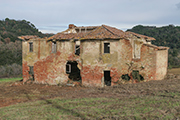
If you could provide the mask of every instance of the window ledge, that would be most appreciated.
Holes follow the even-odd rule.
[[[137,62],[142,60],[139,58],[133,58],[132,60]]]

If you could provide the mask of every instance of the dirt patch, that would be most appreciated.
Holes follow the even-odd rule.
[[[102,88],[95,88],[79,87],[81,86],[75,87],[66,87],[54,86],[38,84],[23,84],[20,82],[0,82],[0,107],[2,107],[18,103],[26,102],[30,101],[41,100],[59,97],[64,98],[77,98],[98,97],[109,97],[121,99],[121,98],[130,96],[134,95],[141,96],[160,96],[164,98],[169,97],[175,98],[177,96],[171,94],[167,95],[167,94],[163,96],[163,93],[169,93],[173,92],[180,93],[180,79],[166,79],[168,80],[154,81],[145,82],[134,84],[122,84],[117,86],[113,86]]]

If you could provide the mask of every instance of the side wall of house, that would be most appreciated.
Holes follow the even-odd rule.
[[[168,50],[167,49],[165,50],[157,50],[157,55],[156,53],[157,58],[156,61],[156,78],[154,79],[159,80],[165,79],[164,78],[167,73],[168,61]]]
[[[145,45],[141,45],[140,54],[140,59],[134,59],[133,56],[133,49],[131,44],[129,40],[122,39],[122,40],[97,41],[81,41],[81,48],[82,46],[81,53],[82,65],[83,67],[81,71],[82,80],[82,84],[86,86],[99,86],[103,87],[104,85],[104,71],[108,70],[110,71],[111,79],[111,85],[115,85],[119,79],[120,79],[123,74],[129,74],[130,76],[133,74],[131,74],[133,70],[138,70],[140,74],[144,77],[145,80],[155,80],[156,78],[156,57],[156,49]],[[103,53],[104,47],[104,43],[109,41],[110,45],[110,53]]]
[[[42,59],[35,63],[36,68],[37,68],[35,72],[36,76],[35,79],[38,83],[55,84],[62,84],[67,83],[68,79],[68,74],[66,74],[66,65],[67,61],[75,61],[76,59],[75,55],[74,54],[75,46],[74,42],[68,41],[58,41],[56,42],[57,46],[57,51],[55,53],[51,53],[51,51],[50,52],[50,53],[46,58]],[[49,42],[49,49],[51,50],[51,46],[52,42]]]
[[[22,62],[23,70],[23,80],[24,82],[28,80],[30,78],[31,78],[33,77],[29,74],[30,70],[30,66],[33,66],[34,68],[34,65],[39,59],[44,58],[47,56],[48,56],[49,51],[48,53],[47,49],[48,51],[46,40],[44,39],[30,39],[32,40],[24,41],[22,43],[22,60],[23,64]],[[29,43],[33,43],[33,50],[34,51],[30,52],[30,47]]]
[[[150,47],[146,45],[142,45],[141,50],[141,56],[140,61],[137,62],[139,63],[138,66],[140,74],[144,77],[145,80],[155,80],[156,66],[156,49],[152,47]]]
[[[53,84],[66,83],[68,80],[68,76],[66,73],[66,64],[68,60],[70,60],[74,61],[76,57],[75,58],[74,52],[75,48],[74,47],[74,42],[66,41],[58,41],[56,42],[57,46],[57,51],[54,53],[51,52],[52,47],[52,43],[53,42],[49,41],[50,42],[41,40],[40,41],[34,40],[31,41],[25,42],[23,44],[23,80],[24,82],[28,80],[31,76],[29,74],[29,66],[34,66],[34,74],[35,82],[39,83],[48,84]],[[29,52],[29,42],[33,42],[33,52]]]
[[[132,79],[132,74],[131,74],[133,70],[138,70],[139,72],[139,74],[141,74],[145,80],[155,80],[156,68],[156,52],[155,48],[144,45],[139,45],[141,46],[140,51],[140,58],[133,58],[133,52],[137,49],[133,49],[132,44],[127,40],[121,40],[120,43],[121,48],[123,48],[119,51],[120,53],[120,61],[119,59],[120,65],[120,73],[121,75],[125,74],[129,74],[129,75]]]

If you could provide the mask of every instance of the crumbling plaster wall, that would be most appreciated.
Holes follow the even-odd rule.
[[[119,45],[118,40],[84,40],[86,41],[81,41],[81,51],[82,67],[83,67],[81,71],[82,83],[83,85],[88,86],[96,86],[103,87],[104,85],[104,70],[110,70],[111,72],[111,76],[112,86],[114,81],[118,81],[116,80],[119,79],[119,74],[116,74],[119,72],[117,72],[119,67],[118,62],[118,47]],[[110,53],[104,53],[104,43],[105,43],[108,42],[110,43]]]
[[[124,39],[120,39],[122,40],[107,40],[109,41],[103,40],[96,40],[92,41],[88,40],[84,41],[81,41],[81,48],[82,46],[81,54],[81,59],[83,60],[82,64],[83,68],[81,71],[82,81],[83,85],[88,86],[99,86],[103,87],[104,82],[103,80],[104,74],[104,70],[110,70],[111,74],[111,85],[115,85],[118,80],[120,79],[123,74],[127,74],[131,75],[132,70],[138,70],[143,77],[147,80],[155,80],[156,78],[156,64],[157,56],[156,52],[157,52],[155,48],[151,47],[141,44],[140,53],[140,58],[133,58],[133,53],[132,55],[133,50],[134,50],[132,46],[131,41]],[[110,53],[103,53],[104,47],[104,42],[109,42],[110,44]],[[131,63],[133,63],[131,68],[130,70],[130,66],[127,65]]]
[[[155,80],[156,72],[156,49],[152,47],[150,47],[144,44],[139,44],[139,41],[138,43],[140,48],[140,51],[139,51],[139,49],[134,49],[133,46],[132,41],[126,40],[121,40],[120,43],[121,48],[122,48],[120,52],[121,53],[120,58],[120,60],[119,60],[121,64],[120,66],[121,70],[120,74],[129,74],[131,76],[132,69],[133,70],[138,70],[140,74],[144,77],[145,80]],[[140,56],[139,58],[134,58],[134,57],[132,53],[136,51],[133,50],[138,50],[139,53],[140,52]],[[134,40],[136,41],[138,40]],[[137,42],[133,42],[135,43]]]
[[[141,52],[141,57],[139,63],[140,70],[140,74],[144,77],[145,80],[155,80],[156,66],[156,49],[152,47],[150,47],[146,45],[142,45]]]
[[[168,61],[168,49],[164,50],[157,50],[156,57],[156,78],[154,79],[159,80],[165,79],[164,78],[167,73]]]
[[[37,75],[36,80],[37,81],[42,83],[55,84],[63,84],[67,83],[68,79],[68,75],[66,73],[66,64],[68,60],[70,61],[74,61],[76,60],[76,56],[74,54],[75,46],[74,42],[70,41],[58,41],[56,42],[57,46],[57,52],[55,53],[50,53],[50,55],[46,57],[46,58],[39,61],[34,65],[37,67],[38,67],[36,73],[36,74],[40,74],[42,75]],[[41,74],[42,73],[44,74]],[[40,76],[42,77],[39,77]]]
[[[50,49],[47,48],[46,41],[47,40],[43,39],[37,38],[39,39],[32,39],[27,41],[23,41],[22,44],[22,60],[23,64],[22,62],[23,66],[22,64],[23,68],[23,80],[24,82],[28,80],[31,76],[29,74],[29,66],[34,66],[34,65],[40,58],[44,58],[44,57],[48,56],[47,52],[44,53],[44,48],[46,51]],[[30,50],[30,48],[29,43],[33,43],[33,52],[28,51]],[[42,46],[39,45],[41,44]]]
[[[72,61],[77,59],[75,55],[74,54],[75,46],[74,42],[70,41],[57,41],[57,52],[55,53],[51,53],[52,46],[52,42],[50,41],[45,41],[41,40],[39,41],[35,40],[31,40],[27,42],[23,42],[23,78],[24,82],[29,79],[29,75],[30,76],[28,73],[29,69],[29,66],[34,66],[34,74],[35,82],[39,83],[48,84],[53,84],[66,83],[68,79],[68,75],[66,73],[66,66],[67,60],[72,60]],[[29,52],[29,46],[28,42],[33,42],[33,52]]]

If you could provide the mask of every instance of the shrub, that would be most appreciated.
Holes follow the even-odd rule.
[[[127,74],[125,74],[121,76],[122,79],[128,81],[130,80],[130,76]]]
[[[138,70],[134,70],[133,69],[132,74],[133,79],[140,81],[143,81],[144,79],[145,78],[141,75],[140,75]]]
[[[8,65],[0,66],[0,78],[11,77],[18,77],[22,75],[22,66],[18,64],[14,63],[12,65]]]

